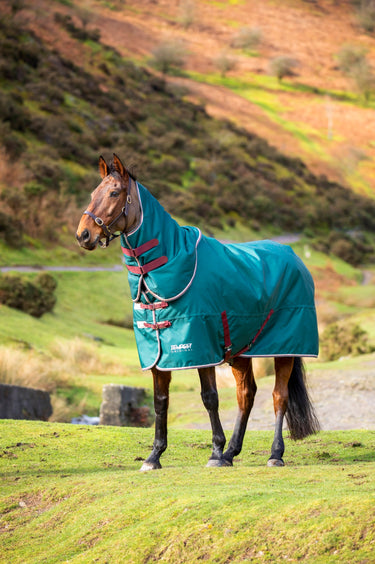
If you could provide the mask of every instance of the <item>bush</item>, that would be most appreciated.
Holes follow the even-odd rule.
[[[180,3],[179,10],[180,14],[179,16],[179,20],[184,28],[185,29],[189,28],[194,22],[196,14],[196,8],[194,0],[182,0]]]
[[[277,77],[280,82],[284,77],[289,76],[294,76],[295,74],[294,70],[298,65],[297,59],[287,55],[281,55],[276,57],[271,60],[269,65],[271,74]]]
[[[346,262],[354,266],[358,266],[362,263],[373,262],[374,258],[374,249],[372,245],[367,243],[366,239],[360,235],[356,236],[352,236],[349,234],[337,231],[332,231],[329,236],[315,239],[312,244],[313,248],[327,254],[332,253]]]
[[[220,72],[222,77],[225,77],[227,73],[228,72],[232,70],[236,67],[236,59],[228,54],[228,52],[224,51],[222,51],[217,58],[214,59],[214,64],[218,69]]]
[[[365,100],[369,100],[369,99],[375,90],[375,76],[371,67],[367,60],[363,60],[360,64],[356,65],[351,74],[353,79],[360,94],[364,96]]]
[[[246,49],[253,49],[257,47],[261,41],[262,37],[262,32],[260,28],[256,27],[251,28],[247,27],[242,27],[238,32],[233,38],[232,41],[231,46],[235,48]]]
[[[367,32],[372,33],[375,29],[375,4],[374,0],[361,0],[359,7],[357,11],[357,19],[360,26]]]
[[[10,216],[4,213],[5,212],[0,212],[0,235],[8,245],[14,248],[18,248],[22,247],[23,241],[23,228],[21,222],[15,220]]]
[[[350,45],[344,45],[340,50],[337,55],[338,64],[341,71],[347,74],[350,74],[353,68],[359,64],[364,60],[366,55],[366,51],[361,47],[354,46]]]
[[[12,308],[18,309],[35,317],[39,318],[45,313],[53,311],[56,301],[54,294],[57,284],[53,277],[46,273],[42,273],[32,282],[27,280],[23,280],[20,276],[12,275],[5,275],[0,278],[0,303]]]
[[[334,323],[327,326],[320,338],[321,353],[324,359],[329,361],[336,360],[344,356],[356,356],[373,352],[375,348],[368,343],[368,333],[357,324],[349,323]]]
[[[163,74],[167,74],[173,68],[180,68],[184,67],[186,54],[185,49],[181,42],[171,41],[167,41],[157,46],[152,52],[153,57],[151,63],[156,69],[160,70]]]

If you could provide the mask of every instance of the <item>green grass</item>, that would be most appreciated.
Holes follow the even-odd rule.
[[[269,468],[265,466],[270,446],[271,432],[249,433],[245,440],[244,450],[233,468],[215,469],[204,467],[210,454],[210,434],[206,432],[170,431],[169,448],[162,458],[164,469],[144,474],[139,472],[140,459],[147,455],[152,441],[152,430],[116,428],[97,428],[35,422],[1,421],[0,466],[2,485],[0,497],[1,563],[19,564],[113,562],[144,563],[152,561],[181,562],[241,562],[255,559],[260,562],[298,561],[326,563],[372,562],[375,538],[374,504],[375,478],[375,433],[366,431],[322,433],[298,444],[286,439],[286,468]]]

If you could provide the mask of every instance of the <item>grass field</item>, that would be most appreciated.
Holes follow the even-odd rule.
[[[243,451],[233,468],[214,469],[205,467],[210,451],[210,433],[201,431],[170,431],[168,450],[162,458],[164,469],[140,474],[139,468],[152,443],[152,430],[76,426],[36,422],[2,421],[0,425],[1,518],[0,525],[0,563],[16,564],[116,562],[139,563],[158,561],[173,562],[262,562],[301,561],[319,563],[373,562],[375,546],[375,432],[325,432],[297,444],[286,439],[286,468],[266,468],[271,438],[270,432],[248,433]]]

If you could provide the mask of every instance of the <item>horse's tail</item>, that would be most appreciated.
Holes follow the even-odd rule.
[[[320,425],[309,397],[308,391],[306,387],[306,380],[305,369],[303,361],[300,357],[295,357],[293,368],[288,384],[288,390],[289,394],[288,405],[286,413],[286,418],[290,433],[291,439],[296,440],[301,439],[320,430]]]

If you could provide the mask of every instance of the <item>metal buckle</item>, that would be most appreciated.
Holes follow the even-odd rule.
[[[100,226],[103,226],[104,223],[102,219],[98,217],[95,218],[95,222],[98,226],[102,227]]]

